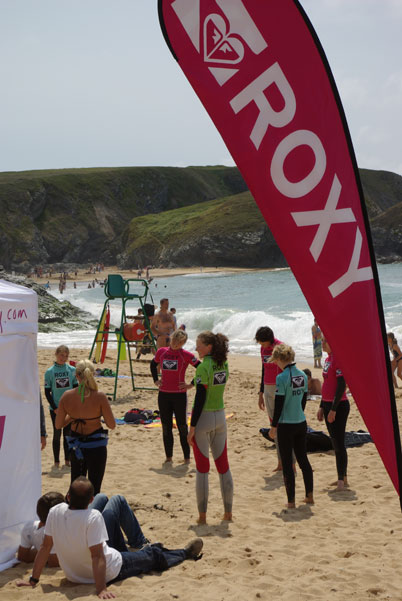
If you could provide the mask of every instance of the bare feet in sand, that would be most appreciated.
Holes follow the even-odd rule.
[[[309,493],[304,499],[303,501],[304,503],[314,505],[314,502],[313,493]]]
[[[344,480],[338,480],[331,483],[331,486],[336,486],[336,490],[339,491],[344,490],[344,489],[349,487],[349,485],[346,477],[345,476]]]
[[[232,521],[232,512],[225,512],[223,516],[222,521]]]
[[[206,524],[206,513],[199,513],[199,518],[197,520],[197,524],[202,525],[202,524]]]

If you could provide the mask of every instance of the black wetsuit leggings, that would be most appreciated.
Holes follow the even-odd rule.
[[[55,464],[60,462],[60,459],[61,433],[63,432],[63,445],[65,462],[70,461],[70,453],[66,439],[66,436],[70,436],[70,425],[62,429],[56,429],[55,427],[56,413],[52,410],[50,410],[50,414],[52,422],[53,428],[53,437],[52,444],[54,459]]]
[[[173,456],[173,446],[174,442],[172,428],[173,430],[173,415],[175,415],[177,427],[179,432],[180,440],[185,460],[190,458],[190,449],[187,440],[188,431],[187,424],[187,395],[185,392],[181,393],[169,393],[160,391],[158,397],[158,403],[163,432],[163,440],[166,457],[169,458]]]
[[[313,472],[307,456],[306,445],[307,424],[305,421],[300,423],[278,423],[277,434],[280,455],[282,460],[283,476],[287,494],[288,503],[295,503],[295,475],[293,467],[292,450],[294,452],[298,465],[302,471],[306,495],[313,493]]]
[[[88,477],[94,488],[94,496],[100,492],[103,478],[105,472],[107,457],[107,446],[102,447],[88,448],[81,449],[83,455],[83,459],[77,459],[74,451],[71,451],[71,483],[80,476]],[[76,435],[72,430],[71,435],[74,436]]]
[[[350,409],[350,405],[348,400],[340,402],[337,408],[335,421],[332,423],[327,422],[327,417],[333,404],[329,402],[323,402],[322,404],[326,425],[331,438],[332,444],[335,452],[338,477],[338,480],[343,480],[347,475],[347,470],[348,458],[345,443],[345,433],[347,420]]]

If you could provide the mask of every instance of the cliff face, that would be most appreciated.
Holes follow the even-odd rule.
[[[85,169],[12,173],[0,173],[0,262],[6,269],[27,272],[35,265],[62,262],[68,263],[103,262],[131,268],[146,264],[166,266],[212,266],[279,267],[286,263],[237,169],[217,166],[178,168],[161,167]],[[361,177],[378,259],[383,261],[402,260],[402,177],[389,172],[361,170]]]
[[[92,169],[6,173],[0,174],[0,209],[2,216],[0,223],[0,262],[5,268],[27,271],[30,266],[43,263],[101,261],[110,264],[116,262],[116,255],[122,250],[115,242],[132,218],[141,215],[157,213],[244,191],[246,186],[237,169],[221,167],[183,168],[146,168]]]

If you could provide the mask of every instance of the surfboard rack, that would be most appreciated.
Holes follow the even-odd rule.
[[[107,346],[110,341],[110,309],[109,305],[111,301],[121,301],[120,326],[113,331],[116,335],[117,351],[113,400],[116,399],[120,362],[128,356],[133,391],[140,390],[157,390],[157,388],[136,386],[132,354],[131,352],[134,348],[137,355],[144,346],[151,347],[156,350],[156,342],[152,331],[148,314],[148,307],[150,306],[147,302],[148,294],[152,300],[147,280],[140,278],[125,279],[119,274],[110,274],[104,287],[106,297],[89,356],[95,363],[102,363],[106,355]],[[124,328],[128,319],[126,306],[128,302],[134,303],[142,309],[143,317],[139,328],[145,336],[143,337],[134,335],[132,340],[127,340],[124,334]],[[130,289],[130,283],[135,284],[135,292]],[[148,336],[148,342],[142,342]]]

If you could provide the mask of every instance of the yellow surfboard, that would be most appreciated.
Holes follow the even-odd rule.
[[[96,344],[94,360],[95,363],[99,363],[101,354],[103,335],[104,326],[106,317],[106,310],[104,310],[102,316],[99,328],[99,332],[97,335],[96,340]]]

